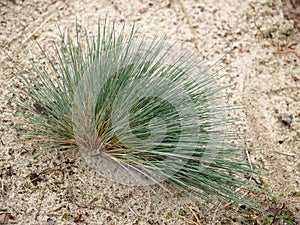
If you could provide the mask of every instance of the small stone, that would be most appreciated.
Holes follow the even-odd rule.
[[[54,225],[55,223],[55,221],[53,219],[49,218],[47,220],[47,225]]]
[[[82,218],[82,214],[78,214],[75,218],[74,221],[75,223],[80,222]]]
[[[234,47],[232,48],[237,48],[241,45],[240,44],[239,42],[233,42],[232,46]]]
[[[146,6],[140,8],[139,7],[138,12],[142,14],[147,12],[148,11],[148,7],[144,7]]]
[[[282,113],[279,118],[282,123],[287,126],[290,127],[293,119],[293,115],[290,115],[286,113]]]
[[[8,218],[7,214],[5,212],[4,214],[0,214],[0,225],[3,224],[5,224],[7,222]]]

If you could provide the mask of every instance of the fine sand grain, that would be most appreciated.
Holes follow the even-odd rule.
[[[60,42],[58,25],[62,31],[74,34],[76,18],[80,29],[96,34],[98,20],[103,21],[106,17],[116,22],[116,31],[126,23],[128,29],[135,23],[139,33],[150,37],[167,35],[169,41],[178,43],[206,60],[211,65],[220,60],[211,70],[216,71],[223,67],[219,74],[224,76],[220,80],[220,85],[230,85],[226,92],[227,105],[238,105],[240,109],[231,111],[229,116],[239,121],[233,129],[242,134],[240,140],[249,147],[249,159],[253,163],[259,163],[266,176],[256,178],[256,182],[262,187],[269,190],[270,194],[254,196],[265,205],[269,212],[262,215],[238,212],[236,207],[229,205],[216,207],[200,200],[195,203],[174,190],[170,204],[154,195],[147,189],[128,187],[113,183],[101,177],[76,153],[61,155],[53,152],[34,159],[29,158],[40,149],[30,143],[20,143],[19,138],[24,131],[18,128],[18,109],[8,100],[0,99],[0,224],[48,224],[97,224],[118,225],[151,224],[241,224],[240,220],[252,217],[252,221],[259,220],[258,224],[285,224],[289,220],[300,225],[300,55],[299,9],[297,1],[253,0],[188,0],[182,1],[186,14],[177,0],[115,0],[42,0],[0,0],[0,94],[13,97],[15,81],[9,68],[4,64],[9,62],[6,53],[26,67],[28,56],[23,50],[23,44],[27,49],[33,49],[30,43],[38,42],[43,50],[49,50],[52,42]],[[15,166],[2,168],[6,161],[17,164]],[[34,60],[43,62],[43,58],[36,57]],[[278,199],[273,196],[282,196],[285,200]],[[158,190],[163,197],[166,193]],[[191,27],[188,22],[187,14],[190,19]]]

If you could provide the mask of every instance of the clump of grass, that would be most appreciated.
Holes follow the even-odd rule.
[[[75,41],[69,38],[60,45],[54,45],[55,59],[50,60],[45,52],[45,57],[48,61],[48,69],[38,63],[32,63],[30,70],[17,69],[15,75],[22,84],[21,88],[23,99],[17,104],[24,109],[22,115],[26,121],[28,131],[26,138],[36,140],[48,150],[67,151],[79,149],[84,157],[103,175],[117,182],[135,185],[158,185],[164,188],[163,181],[167,180],[179,188],[207,199],[217,198],[223,200],[228,200],[243,204],[252,204],[246,199],[242,198],[242,193],[236,189],[250,188],[243,177],[254,173],[241,158],[242,148],[231,143],[236,139],[235,133],[227,129],[226,108],[222,101],[222,89],[217,85],[216,75],[211,73],[208,67],[190,52],[180,50],[174,45],[167,44],[166,40],[155,38],[151,40],[136,37],[134,29],[126,37],[124,29],[118,34],[114,31],[114,24],[106,22],[103,26],[98,26],[97,36],[80,35],[78,29]]]

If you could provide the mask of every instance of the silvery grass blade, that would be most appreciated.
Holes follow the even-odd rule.
[[[166,180],[180,189],[207,199],[221,199],[254,206],[251,201],[242,197],[242,192],[254,188],[243,178],[254,173],[241,158],[243,147],[231,143],[236,139],[235,133],[229,130],[225,104],[223,103],[222,88],[217,84],[216,77],[203,62],[189,51],[184,51],[175,44],[171,45],[164,39],[155,38],[152,40],[136,37],[134,27],[130,34],[126,36],[124,27],[118,34],[114,30],[114,24],[106,22],[103,26],[98,26],[97,36],[80,35],[78,29],[75,42],[69,37],[59,45],[54,44],[55,60],[44,54],[49,63],[47,68],[37,63],[31,63],[31,70],[16,70],[16,76],[22,84],[21,88],[23,99],[17,103],[25,110],[23,114],[28,128],[28,138],[34,139],[57,150],[70,150],[79,149],[82,155],[100,174],[113,181],[128,185],[152,186],[157,185],[163,188]],[[238,188],[243,191],[234,191]]]

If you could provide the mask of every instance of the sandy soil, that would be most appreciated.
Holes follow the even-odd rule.
[[[139,33],[152,37],[157,33],[168,36],[170,42],[176,41],[196,53],[194,38],[200,51],[199,55],[212,64],[226,55],[212,70],[224,67],[219,73],[225,77],[220,81],[222,85],[231,85],[227,92],[227,104],[232,105],[243,105],[242,109],[231,112],[231,116],[241,122],[235,128],[244,135],[240,138],[249,148],[251,162],[259,162],[267,175],[257,180],[262,187],[270,189],[270,195],[261,197],[262,201],[275,205],[273,211],[259,218],[262,225],[266,216],[287,214],[295,224],[300,224],[300,59],[299,9],[294,9],[291,2],[284,7],[280,1],[264,0],[250,0],[246,1],[232,0],[219,1],[215,0],[189,0],[183,1],[194,28],[195,34],[190,27],[178,1],[156,0],[150,1],[144,0],[112,1],[70,0],[18,1],[1,0],[0,5],[0,93],[10,95],[14,92],[11,71],[1,62],[8,62],[3,50],[18,60],[26,59],[26,55],[22,51],[22,45],[28,46],[31,41],[38,41],[43,49],[48,49],[52,41],[59,41],[58,24],[62,31],[74,32],[76,17],[80,28],[95,33],[98,19],[103,20],[106,16],[115,21],[118,29],[125,23],[130,26],[135,22]],[[174,191],[173,200],[174,206],[169,205],[146,190],[113,184],[101,177],[76,154],[58,155],[54,153],[26,161],[39,148],[29,143],[21,143],[17,140],[22,133],[18,126],[17,111],[9,101],[0,99],[0,165],[6,161],[17,162],[16,166],[0,170],[0,224],[87,224],[194,224],[197,220],[193,213],[200,218],[199,224],[217,224],[221,221],[225,224],[240,224],[235,217],[243,218],[239,213],[229,212],[193,203]],[[285,203],[275,200],[274,195],[281,195],[286,199]],[[287,224],[287,220],[277,219],[273,224]],[[40,181],[36,183],[32,180],[38,173]],[[270,224],[272,220],[265,220],[265,224]]]

